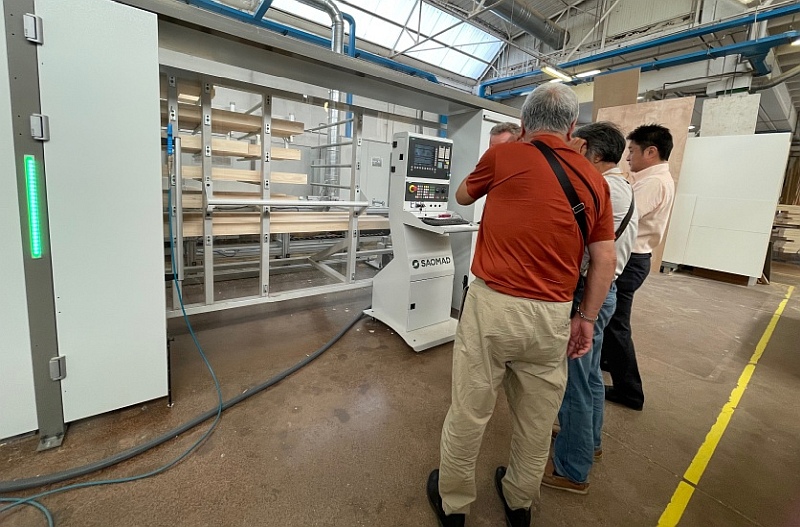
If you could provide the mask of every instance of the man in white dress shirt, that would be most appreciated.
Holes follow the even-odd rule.
[[[663,241],[675,194],[674,182],[669,171],[668,160],[673,147],[673,139],[668,129],[655,123],[638,127],[628,135],[628,161],[632,173],[630,177],[639,214],[638,233],[630,258],[623,272],[616,281],[617,289],[617,308],[605,329],[602,351],[601,367],[610,373],[614,385],[606,388],[606,400],[641,412],[644,402],[644,395],[631,333],[630,320],[634,294],[649,274],[652,251]]]

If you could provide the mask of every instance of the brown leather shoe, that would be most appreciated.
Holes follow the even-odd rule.
[[[598,448],[594,450],[593,460],[596,462],[601,460],[603,456],[603,452],[602,448]]]
[[[582,495],[588,494],[589,483],[580,483],[574,482],[568,478],[559,475],[555,472],[555,468],[551,460],[548,460],[542,480],[542,485],[553,489],[560,490]]]

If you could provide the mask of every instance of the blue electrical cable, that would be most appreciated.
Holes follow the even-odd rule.
[[[198,416],[190,421],[151,440],[146,443],[129,449],[110,457],[88,465],[53,474],[11,482],[0,482],[0,492],[16,492],[46,485],[51,485],[98,471],[139,455],[188,431],[206,420],[214,418],[214,422],[199,440],[180,456],[165,466],[145,474],[112,480],[103,480],[71,485],[23,498],[0,498],[0,503],[10,501],[11,505],[1,508],[0,513],[21,505],[27,505],[35,507],[43,513],[47,519],[49,527],[55,527],[52,515],[46,507],[34,500],[41,497],[80,488],[128,482],[150,477],[166,471],[184,458],[206,440],[216,427],[223,411],[277,384],[315,360],[329,349],[363,317],[362,311],[320,348],[307,356],[291,367],[284,370],[262,383],[228,400],[223,402],[220,385],[214,371],[200,345],[187,316],[180,287],[177,281],[171,212],[172,208],[172,189],[171,184],[168,190],[169,229],[171,260],[174,283],[184,318],[192,338],[214,381],[219,403],[216,408]],[[168,126],[168,138],[172,131]]]
[[[0,498],[0,502],[12,502],[15,504],[8,507],[14,507],[18,505],[23,504],[35,507],[41,511],[45,516],[48,523],[48,527],[55,527],[54,519],[51,512],[45,506],[34,500],[26,501],[23,503],[18,503],[20,500],[17,498]]]
[[[79,483],[40,493],[24,498],[0,498],[0,502],[9,502],[13,503],[0,509],[1,513],[23,504],[36,507],[45,514],[49,527],[54,527],[53,517],[49,510],[43,505],[35,501],[43,497],[75,489],[123,483],[144,479],[163,473],[182,460],[202,444],[211,434],[215,429],[220,421],[224,402],[220,385],[216,375],[205,354],[189,321],[183,301],[182,292],[177,280],[177,273],[175,263],[175,252],[171,211],[172,205],[172,189],[171,184],[168,190],[169,231],[171,260],[173,280],[184,319],[192,339],[212,378],[217,392],[218,402],[216,415],[214,421],[205,433],[188,449],[172,461],[161,467],[146,473],[128,477]]]

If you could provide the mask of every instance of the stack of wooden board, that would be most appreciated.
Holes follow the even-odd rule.
[[[773,226],[772,236],[773,248],[773,256],[776,260],[789,261],[800,261],[800,206],[796,205],[787,205],[779,204],[776,209],[776,214]]]

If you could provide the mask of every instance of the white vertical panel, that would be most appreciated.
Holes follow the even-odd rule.
[[[155,15],[106,0],[82,0],[79,7],[62,0],[36,0],[36,11],[43,19],[46,40],[39,52],[42,111],[50,116],[51,138],[45,146],[54,281],[60,354],[66,355],[67,377],[62,382],[65,421],[70,421],[166,395],[167,387],[166,338],[161,197],[160,132],[157,27]]]
[[[687,140],[668,239],[669,262],[689,265],[758,278],[762,272],[776,207],[779,198],[789,151],[791,133],[701,137]]]
[[[5,26],[4,22],[0,26],[0,189],[0,245],[0,439],[36,430],[37,425],[26,295],[19,209],[18,205],[14,147],[12,130]],[[3,5],[0,1],[0,20],[5,20]]]
[[[667,234],[662,260],[669,263],[680,264],[684,262],[687,242],[697,199],[697,195],[683,194],[677,194],[675,198],[669,221],[669,227]]]

